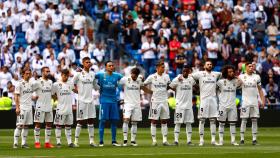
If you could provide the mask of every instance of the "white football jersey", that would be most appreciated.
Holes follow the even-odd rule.
[[[92,103],[93,101],[93,92],[92,94],[93,89],[99,89],[99,86],[98,86],[96,81],[94,72],[90,71],[91,72],[87,72],[83,70],[83,71],[76,74],[73,79],[73,83],[77,86],[78,90],[78,100],[83,102],[86,103]]]
[[[200,71],[193,74],[192,73],[193,78],[199,82],[200,94],[200,98],[203,99],[207,98],[208,97],[215,97],[216,95],[216,84],[218,79],[220,78],[221,74],[220,72],[213,72],[209,73],[206,71]]]
[[[124,76],[119,82],[120,85],[123,85],[124,89],[124,103],[130,105],[136,106],[140,106],[140,102],[141,86],[143,85],[142,78],[141,76],[138,77],[136,81],[135,81],[130,77],[132,76]]]
[[[217,85],[219,89],[220,93],[218,94],[219,100],[219,106],[221,106],[227,108],[236,108],[236,90],[239,85],[237,84],[239,84],[237,79],[230,80],[226,79],[220,79],[217,83]]]
[[[179,107],[181,109],[192,109],[192,105],[193,89],[193,85],[197,84],[196,83],[195,80],[191,77],[186,78],[182,77],[182,81],[179,81],[179,77],[182,75],[180,75],[174,79],[173,80],[169,86],[176,89],[176,107]]]
[[[261,86],[261,80],[259,75],[255,74],[250,75],[246,74],[242,74],[238,77],[241,79],[242,83],[242,106],[258,106],[258,96],[259,92],[257,87],[260,86]]]
[[[28,82],[24,80],[22,80],[18,82],[17,83],[15,87],[15,94],[17,94],[19,95],[19,99],[20,109],[23,110],[32,110],[32,106],[33,102],[32,99],[32,95],[34,91],[34,88],[32,82],[29,80]]]
[[[151,85],[151,89],[153,92],[151,100],[153,102],[166,102],[168,98],[168,94],[167,87],[169,82],[170,84],[170,79],[168,75],[169,74],[162,74],[161,76],[156,73],[154,73],[147,78],[144,83],[146,85]]]
[[[59,114],[67,115],[72,113],[72,91],[74,88],[74,87],[73,83],[69,81],[65,83],[61,81],[57,81],[59,82],[55,82],[53,86],[52,94],[56,94],[58,100],[57,109],[56,107],[56,112]]]
[[[37,97],[38,95],[38,99],[36,103],[36,109],[46,112],[51,112],[52,110],[51,100],[52,98],[52,86],[53,84],[51,80],[44,80],[43,78],[39,78],[41,79],[34,81],[34,87],[36,94]]]

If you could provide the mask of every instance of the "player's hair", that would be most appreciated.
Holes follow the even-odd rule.
[[[251,65],[249,64],[254,64],[251,62],[247,62],[246,61],[245,66]]]
[[[208,60],[205,60],[204,64],[205,66],[207,62],[211,62],[213,64],[212,60],[210,59],[206,59]]]
[[[164,65],[164,62],[162,61],[160,61],[156,63],[156,67],[159,67]]]
[[[131,72],[132,74],[139,75],[140,73],[140,69],[136,67],[132,69]]]
[[[89,57],[85,57],[82,59],[82,63],[86,61],[86,60],[90,60],[90,58]]]
[[[64,69],[60,72],[62,73],[60,74],[69,75],[69,73],[70,73],[68,69]]]
[[[41,72],[43,72],[46,68],[50,68],[47,66],[45,66],[41,68]]]
[[[223,78],[227,78],[228,76],[228,70],[231,69],[235,70],[235,67],[231,65],[225,65],[222,69],[222,76]]]
[[[25,72],[28,71],[32,72],[30,68],[22,68],[21,71],[21,75],[24,75]]]
[[[183,70],[186,69],[187,69],[188,73],[189,74],[190,74],[192,70],[190,66],[186,65],[184,65],[182,71],[183,74]]]
[[[112,62],[113,64],[113,61],[109,60],[105,62],[105,67],[106,67],[108,63]]]

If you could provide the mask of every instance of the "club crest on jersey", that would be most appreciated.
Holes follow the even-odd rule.
[[[41,84],[44,85],[44,82],[42,81],[41,80]]]
[[[62,85],[63,84],[59,83],[59,88],[62,89]]]
[[[226,86],[226,80],[224,80],[224,86]]]

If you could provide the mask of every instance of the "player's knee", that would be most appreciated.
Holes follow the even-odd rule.
[[[216,121],[216,119],[215,118],[211,118],[209,119],[210,123],[215,123]]]
[[[132,121],[131,124],[133,125],[137,125],[137,122],[136,121]]]
[[[157,120],[151,120],[151,124],[157,124]]]
[[[236,122],[230,122],[228,123],[232,126],[235,126],[236,124]]]
[[[129,118],[124,118],[123,121],[125,123],[129,123]]]
[[[95,119],[91,118],[87,120],[87,124],[94,124],[94,120]]]
[[[35,123],[35,128],[40,128],[40,123],[35,122],[37,123]]]
[[[52,127],[52,123],[50,122],[46,122],[46,128],[51,128]]]
[[[205,123],[205,119],[201,119],[199,120],[201,124],[204,124]]]
[[[242,122],[247,123],[247,119],[245,117],[244,119],[243,117]]]
[[[252,118],[251,121],[253,122],[257,122],[257,118]]]
[[[227,122],[223,121],[219,121],[219,125],[225,126],[225,123]]]
[[[167,120],[161,120],[161,124],[167,124]]]

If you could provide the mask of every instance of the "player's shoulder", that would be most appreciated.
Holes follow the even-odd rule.
[[[221,73],[221,72],[214,71],[210,72],[216,76],[216,77],[220,77]]]

